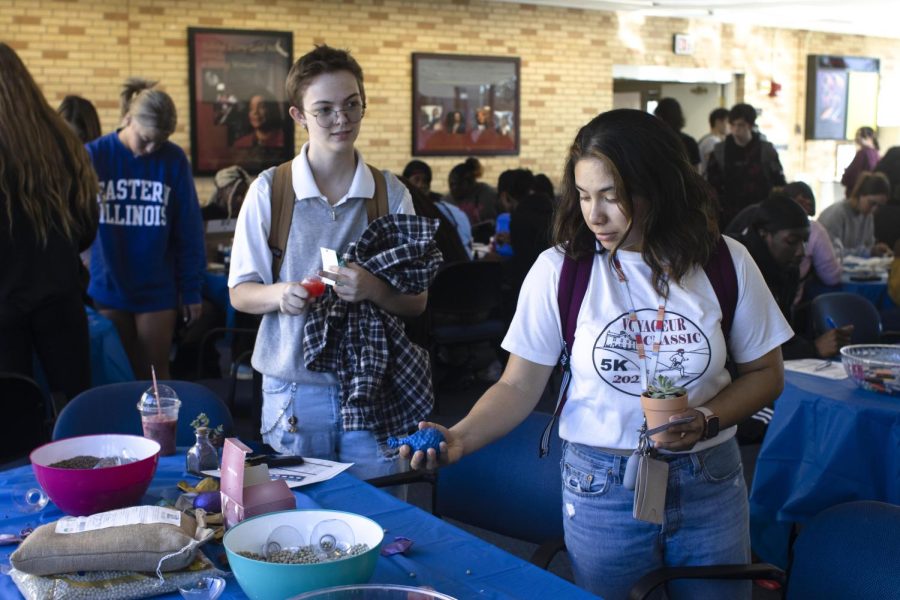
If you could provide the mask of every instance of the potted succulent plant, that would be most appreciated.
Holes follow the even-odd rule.
[[[641,396],[641,403],[647,422],[648,429],[652,429],[668,422],[672,415],[684,412],[688,407],[688,395],[685,387],[676,385],[672,379],[663,375],[657,375],[650,383]],[[650,437],[655,441],[660,442],[676,441],[681,438],[678,433],[661,432]]]

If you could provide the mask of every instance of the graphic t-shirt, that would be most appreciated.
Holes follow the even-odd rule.
[[[654,325],[661,299],[652,287],[650,269],[637,252],[618,252],[619,261],[629,281],[630,296],[608,265],[607,255],[597,255],[578,317],[572,353],[572,378],[565,407],[560,420],[560,436],[568,441],[596,447],[620,449],[636,448],[643,417],[640,404],[642,364],[638,356],[635,337],[638,328],[648,351],[649,372],[669,377],[687,389],[690,406],[704,405],[731,381],[725,366],[726,348],[721,326],[721,308],[703,268],[694,269],[680,285],[671,281],[661,332]],[[538,364],[556,365],[564,344],[560,324],[557,291],[564,255],[555,247],[541,253],[522,286],[516,313],[502,345],[508,351]],[[733,360],[738,364],[756,360],[792,337],[793,332],[776,305],[755,263],[741,244],[726,237],[735,267],[738,283],[738,299],[729,344]],[[735,427],[724,429],[716,438],[696,444],[694,451],[721,443],[734,435]],[[658,362],[654,370],[655,356],[650,351],[658,337],[661,344]],[[638,319],[634,324],[628,318],[633,301]]]

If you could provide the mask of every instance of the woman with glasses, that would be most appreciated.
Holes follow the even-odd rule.
[[[349,52],[321,45],[297,60],[285,81],[291,116],[310,136],[290,165],[295,207],[283,260],[277,277],[272,273],[273,256],[267,242],[271,221],[271,201],[275,168],[264,171],[251,185],[239,215],[231,257],[229,284],[232,304],[240,311],[263,315],[251,364],[263,374],[262,439],[280,452],[356,463],[352,471],[363,479],[391,473],[403,467],[395,455],[377,441],[371,430],[345,430],[341,417],[340,390],[334,373],[312,372],[305,367],[303,341],[309,305],[316,300],[301,283],[305,276],[327,269],[335,282],[334,291],[340,299],[350,302],[369,300],[386,312],[402,316],[414,316],[425,310],[426,294],[405,295],[354,263],[339,266],[323,264],[319,248],[328,248],[342,255],[350,243],[356,241],[367,227],[366,199],[374,196],[375,179],[355,145],[367,105],[362,69]],[[386,183],[389,213],[415,214],[409,192],[399,180],[388,172],[382,172]],[[396,415],[377,415],[376,420],[397,419]]]
[[[91,249],[89,294],[100,312],[114,323],[137,379],[150,379],[152,364],[159,378],[169,379],[169,357],[180,308],[181,318],[188,324],[199,318],[201,311],[201,287],[205,264],[202,219],[190,165],[182,149],[168,140],[176,126],[176,109],[171,97],[152,82],[134,78],[126,81],[121,92],[122,123],[118,130],[95,140],[87,145],[99,182],[100,223],[96,240]]]

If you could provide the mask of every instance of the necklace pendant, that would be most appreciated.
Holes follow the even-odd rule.
[[[288,426],[289,424],[288,432],[291,433],[295,433],[298,431],[296,426],[298,421],[296,417],[297,416],[292,415],[288,420]]]

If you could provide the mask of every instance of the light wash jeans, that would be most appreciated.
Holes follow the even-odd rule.
[[[263,375],[262,437],[264,442],[281,453],[326,459],[334,461],[355,463],[347,472],[362,480],[404,471],[408,469],[408,463],[400,458],[397,451],[378,444],[373,433],[369,431],[342,431],[340,410],[340,391],[338,386],[306,385]],[[296,433],[289,432],[288,419],[293,415],[297,417]],[[388,490],[405,500],[405,487],[401,486]]]
[[[625,600],[633,584],[646,573],[659,567],[750,563],[748,500],[738,446],[734,438],[722,444],[693,454],[664,456],[669,468],[664,524],[660,526],[634,519],[632,515],[634,492],[622,487],[627,458],[578,444],[565,443],[561,466],[563,482],[563,516],[566,542],[577,585],[608,600]],[[750,600],[751,582],[717,582],[710,580],[678,580],[667,585],[668,596],[657,594],[654,598],[667,597],[673,600]]]

